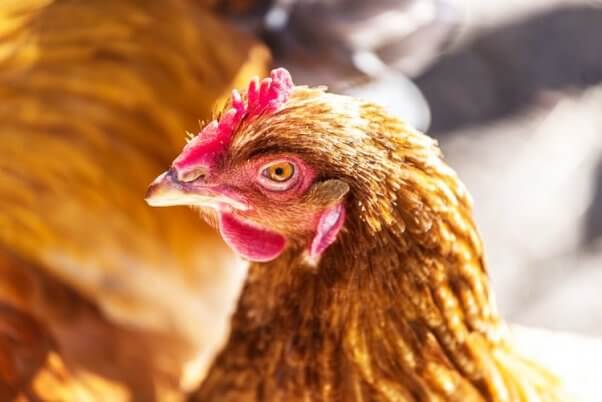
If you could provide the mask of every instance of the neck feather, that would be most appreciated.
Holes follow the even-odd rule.
[[[309,267],[295,248],[271,263],[252,265],[232,325],[232,333],[226,347],[217,360],[197,396],[199,401],[428,401],[526,401],[529,395],[537,395],[541,401],[557,401],[552,377],[515,354],[504,336],[505,329],[496,312],[489,288],[480,239],[471,217],[470,200],[452,172],[441,169],[437,187],[414,186],[395,197],[397,204],[395,220],[384,217],[376,221],[361,202],[349,201],[346,226],[337,241],[325,254],[317,267]]]

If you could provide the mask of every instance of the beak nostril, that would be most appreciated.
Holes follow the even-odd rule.
[[[178,172],[173,168],[169,171],[173,170],[172,177],[178,181],[187,183],[195,181],[204,181],[207,176],[207,172],[205,168],[199,167],[187,171],[183,171]]]
[[[166,176],[167,176],[172,180],[170,181],[177,182],[178,180],[178,175],[176,169],[173,167],[172,167],[166,172]]]

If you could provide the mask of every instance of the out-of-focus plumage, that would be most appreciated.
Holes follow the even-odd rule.
[[[125,401],[182,400],[181,388],[191,387],[222,338],[244,272],[218,238],[186,210],[160,214],[143,204],[145,186],[184,142],[184,132],[198,126],[198,119],[206,118],[227,97],[231,88],[244,84],[253,75],[262,73],[270,58],[266,49],[202,9],[205,1],[121,1],[20,0],[0,2],[0,278],[0,329],[5,319],[37,322],[46,334],[34,334],[53,344],[43,361],[54,371],[32,369],[34,379],[17,400],[79,401],[96,400]],[[15,374],[8,358],[0,361],[0,383]],[[68,397],[70,384],[83,396],[89,387],[91,397]],[[20,353],[0,343],[0,354]],[[56,380],[66,383],[64,391],[51,384]],[[6,401],[6,390],[0,386],[0,400]]]
[[[168,170],[153,182],[146,197],[151,206],[192,205],[217,226],[227,243],[253,261],[233,320],[230,337],[193,400],[198,402],[283,401],[358,401],[565,402],[570,400],[562,386],[562,379],[525,356],[540,357],[516,346],[506,325],[497,313],[489,285],[482,243],[472,217],[472,201],[462,183],[444,162],[436,142],[371,103],[328,93],[319,88],[293,87],[286,72],[276,69],[266,81],[251,83],[247,94],[235,95],[218,121],[211,123],[187,145]],[[343,218],[344,224],[335,241],[316,259],[312,255],[315,237]],[[276,184],[262,187],[273,163],[281,169]],[[325,220],[315,218],[335,204],[346,212]],[[284,175],[286,163],[291,164],[298,175]],[[290,187],[280,186],[291,179]]]
[[[261,5],[265,5],[269,3],[269,0],[190,0],[204,8],[222,13],[232,13],[236,14],[240,13],[247,12]]]

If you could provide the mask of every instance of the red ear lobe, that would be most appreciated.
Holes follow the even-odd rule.
[[[341,202],[323,211],[320,215],[316,230],[316,233],[311,243],[309,250],[309,256],[312,262],[317,262],[324,251],[335,241],[337,236],[345,221],[345,209],[342,202]]]
[[[248,223],[241,220],[228,212],[220,212],[219,217],[219,226],[220,232],[224,240],[233,250],[246,259],[256,262],[265,262],[273,260],[277,257],[284,251],[286,244],[285,238],[280,234],[256,227]]]

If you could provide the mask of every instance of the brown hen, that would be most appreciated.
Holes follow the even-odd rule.
[[[225,330],[227,317],[239,287],[242,270],[216,236],[183,209],[173,214],[158,214],[146,206],[141,198],[147,183],[183,143],[182,131],[194,127],[228,95],[230,88],[246,82],[252,74],[261,74],[270,57],[263,47],[205,11],[196,1],[48,0],[0,1],[0,382],[0,401],[81,401],[96,400],[125,401],[182,400],[182,390],[195,383]]]
[[[275,70],[267,80],[252,83],[242,97],[236,93],[221,116],[190,141],[168,170],[150,186],[146,201],[155,206],[191,205],[218,228],[225,241],[236,251],[253,262],[232,323],[231,336],[193,400],[200,402],[312,401],[337,402],[369,401],[550,402],[566,401],[555,377],[516,352],[496,311],[489,286],[482,243],[472,218],[471,198],[453,171],[444,163],[436,141],[412,129],[377,105],[315,89],[293,85],[286,70]]]

